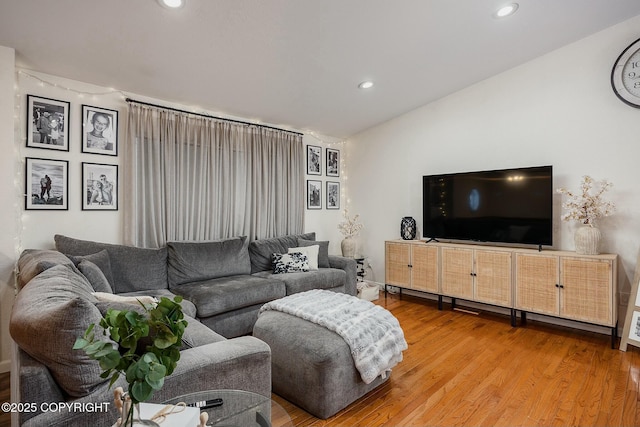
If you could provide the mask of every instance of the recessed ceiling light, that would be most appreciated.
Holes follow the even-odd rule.
[[[374,83],[371,81],[362,81],[358,86],[358,88],[363,89],[368,89],[372,87],[373,87]]]
[[[500,8],[495,12],[494,17],[499,18],[503,18],[511,15],[515,13],[519,7],[518,3],[511,3]]]
[[[180,8],[184,6],[185,0],[158,0],[159,4],[163,6],[168,8],[175,9]]]

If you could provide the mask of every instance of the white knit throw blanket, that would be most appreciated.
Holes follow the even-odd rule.
[[[402,361],[402,353],[408,346],[398,320],[387,310],[370,302],[350,295],[316,289],[291,295],[267,303],[261,307],[260,313],[269,310],[281,311],[320,325],[340,335],[349,346],[356,367],[360,373],[363,381],[368,384],[380,376],[384,379],[393,366]]]

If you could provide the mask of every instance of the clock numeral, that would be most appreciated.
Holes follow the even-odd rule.
[[[631,64],[631,68],[640,68],[640,61],[637,61],[629,63]]]
[[[633,86],[635,90],[636,89],[640,89],[640,82],[635,82]]]
[[[629,72],[628,74],[627,72],[627,77],[631,79],[633,79],[637,78],[637,73],[635,72]]]

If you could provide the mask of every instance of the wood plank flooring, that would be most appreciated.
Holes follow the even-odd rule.
[[[377,303],[389,309],[399,320],[409,345],[402,362],[395,368],[389,381],[328,420],[320,420],[274,394],[273,399],[286,409],[295,427],[408,426],[640,426],[640,350],[631,345],[627,352],[610,349],[610,336],[529,321],[526,327],[512,328],[508,317],[487,313],[476,315],[453,311],[446,305],[444,311],[438,311],[436,302],[409,296],[388,295],[386,300],[382,294]],[[9,401],[9,373],[0,375],[0,402]],[[0,426],[9,426],[9,417],[0,412]]]
[[[450,310],[449,306],[438,312],[436,302],[415,297],[381,294],[378,304],[387,308],[399,319],[409,346],[403,361],[394,370],[388,382],[327,420],[320,420],[274,394],[273,399],[286,409],[296,427],[398,426],[640,426],[640,350],[631,346],[626,353],[610,347],[610,336],[567,328],[529,320],[527,326],[512,328],[508,317],[490,313],[470,314]]]

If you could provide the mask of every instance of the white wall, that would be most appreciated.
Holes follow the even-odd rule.
[[[17,220],[20,208],[16,199],[15,174],[18,168],[14,151],[13,137],[14,133],[14,119],[15,53],[13,49],[0,46],[0,152],[0,200],[4,200],[0,205],[0,268],[0,372],[7,372],[9,368],[9,361],[11,353],[11,342],[8,329],[8,321],[14,297],[14,268],[16,256],[16,238],[18,225]]]
[[[622,299],[621,303],[625,308],[640,244],[640,167],[640,109],[631,108],[618,100],[612,91],[609,80],[613,63],[622,50],[638,38],[640,16],[630,20],[441,99],[351,138],[347,144],[353,211],[361,214],[366,227],[360,240],[371,260],[374,281],[384,283],[384,240],[399,238],[400,219],[404,216],[412,216],[422,225],[422,175],[431,174],[552,164],[554,168],[554,188],[562,186],[577,190],[582,176],[611,180],[615,185],[607,195],[619,207],[616,214],[599,222],[604,236],[602,251],[620,254],[619,281]],[[574,224],[561,221],[561,196],[557,194],[554,203],[554,248],[572,250]]]

